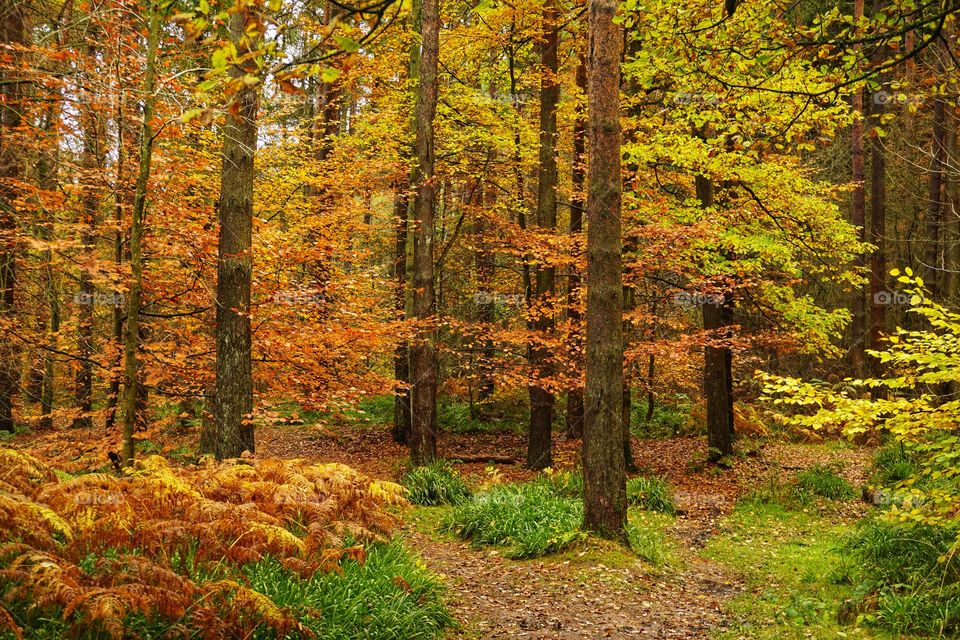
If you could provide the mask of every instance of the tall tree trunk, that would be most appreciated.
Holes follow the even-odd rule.
[[[530,412],[528,439],[527,466],[534,469],[544,469],[552,464],[551,449],[554,395],[545,387],[535,381],[547,379],[554,373],[550,364],[550,350],[541,342],[554,328],[552,303],[555,281],[555,269],[551,266],[539,265],[536,269],[536,291],[535,302],[532,306],[532,325],[534,337],[530,345],[530,363],[535,382],[529,386]],[[539,145],[539,172],[536,226],[548,232],[556,229],[558,166],[556,148],[557,130],[557,110],[560,88],[557,80],[558,62],[557,46],[558,42],[557,13],[553,0],[546,0],[542,17],[543,41],[540,46],[541,79]]]
[[[585,109],[578,109],[574,123],[573,136],[572,193],[570,208],[569,232],[573,238],[574,254],[578,258],[582,253],[582,225],[585,199],[584,186],[586,175],[586,132],[587,126]],[[568,309],[567,313],[570,324],[568,348],[570,359],[577,364],[577,370],[582,361],[583,337],[579,327],[582,320],[580,311],[581,279],[577,266],[573,265],[570,269],[568,284]],[[583,390],[579,385],[568,390],[566,412],[566,437],[573,439],[583,438],[584,405]],[[578,89],[584,96],[588,92],[586,60],[582,54],[576,72],[576,81]]]
[[[239,457],[244,451],[255,452],[254,431],[251,419],[253,400],[251,348],[252,344],[250,309],[252,277],[252,240],[254,161],[257,142],[258,88],[254,85],[243,87],[235,97],[239,108],[228,114],[224,129],[223,158],[219,207],[219,236],[216,325],[216,386],[215,419],[217,432],[215,452],[216,459]],[[252,47],[246,32],[247,13],[240,11],[230,18],[230,38],[239,51],[249,51]],[[230,71],[232,76],[239,77],[254,70],[235,67]]]
[[[946,161],[947,107],[945,100],[938,96],[934,100],[929,178],[928,179],[928,208],[926,224],[926,246],[924,282],[934,299],[940,301],[943,294],[943,282],[945,273],[943,232],[944,226],[944,201],[943,190]]]
[[[495,384],[493,372],[494,344],[489,334],[495,318],[494,312],[493,281],[495,266],[494,256],[489,249],[482,244],[489,230],[484,213],[476,215],[475,230],[477,248],[475,256],[475,264],[480,294],[477,304],[477,319],[483,328],[484,336],[481,342],[478,393],[479,410],[476,417],[483,417],[485,404],[494,396]],[[490,210],[496,202],[494,191],[486,189],[484,183],[479,201],[486,210]]]
[[[76,300],[79,305],[77,335],[79,360],[75,380],[75,402],[80,414],[73,422],[73,427],[82,428],[92,427],[92,399],[93,371],[92,358],[95,352],[95,308],[99,300],[92,276],[93,263],[96,259],[96,244],[102,182],[100,159],[104,156],[101,147],[104,138],[103,121],[99,114],[97,105],[93,104],[95,97],[91,92],[85,91],[86,103],[83,107],[82,124],[83,151],[82,158],[82,174],[83,190],[80,226],[83,256],[81,262],[79,294]],[[99,55],[96,46],[89,46],[87,55],[93,60]]]
[[[870,281],[870,309],[869,348],[873,350],[882,350],[881,337],[885,325],[886,307],[880,293],[884,289],[887,273],[885,241],[886,229],[886,160],[884,142],[874,129],[870,137],[871,149],[870,227],[869,242],[877,247],[871,256]],[[884,100],[878,99],[875,94],[871,106],[871,114],[874,128],[883,127]],[[882,373],[882,364],[878,358],[870,358],[870,374],[878,378]],[[874,64],[879,66],[885,54],[885,48],[879,47],[873,57]],[[876,398],[885,396],[885,390],[879,386],[871,390],[871,395]],[[874,13],[878,13],[885,0],[874,0]],[[879,91],[885,91],[886,85],[881,82]]]
[[[621,398],[621,409],[623,433],[623,442],[625,469],[628,472],[636,472],[637,468],[633,457],[631,444],[632,434],[631,430],[632,410],[632,377],[624,359]],[[624,311],[634,310],[635,304],[635,292],[632,286],[623,286]],[[629,346],[629,338],[631,330],[631,322],[625,319],[623,323],[623,343],[624,352]],[[632,242],[628,241],[628,252],[635,251],[635,247],[631,247]]]
[[[708,459],[713,462],[721,462],[733,453],[734,418],[733,413],[732,380],[732,353],[728,346],[708,346],[704,348],[703,388],[706,405],[708,443]],[[702,307],[704,331],[708,340],[721,340],[727,338],[727,332],[731,319],[731,306],[725,296],[723,300],[712,300],[708,297]],[[712,180],[704,176],[696,176],[697,197],[704,209],[714,205],[714,186]]]
[[[585,416],[582,460],[584,477],[584,529],[609,538],[624,540],[626,520],[626,479],[622,438],[621,399],[623,350],[622,333],[622,271],[619,86],[622,39],[620,27],[613,22],[618,4],[615,0],[591,0],[589,4],[590,48],[589,127],[589,170],[587,268],[587,346]]]
[[[412,293],[407,286],[410,268],[408,249],[410,245],[410,204],[409,189],[415,186],[416,172],[414,167],[404,184],[398,184],[395,211],[396,224],[395,231],[394,277],[395,281],[395,308],[399,317],[407,319],[412,316]],[[410,345],[405,341],[396,346],[394,357],[394,374],[398,384],[394,398],[394,423],[392,434],[395,442],[410,445],[412,425],[412,391],[410,375]],[[408,62],[408,77],[411,102],[416,105],[418,89],[413,89],[413,83],[420,80],[420,43],[416,38],[410,44]],[[413,28],[418,34],[422,32],[422,0],[412,0],[411,17]],[[416,132],[416,113],[410,119],[411,131]],[[404,150],[410,155],[416,155],[416,148]]]
[[[10,77],[5,73],[0,84],[0,323],[12,323],[16,321],[15,304],[17,243],[17,222],[14,205],[19,190],[9,182],[21,179],[23,167],[14,137],[21,122],[21,85],[16,76]],[[14,432],[13,399],[19,383],[16,349],[9,339],[3,339],[0,343],[0,431]],[[19,46],[25,43],[24,3],[5,2],[0,17],[0,40],[6,48]]]
[[[139,390],[138,371],[138,352],[140,333],[139,319],[141,304],[143,277],[142,241],[152,158],[154,132],[152,123],[155,109],[156,74],[157,58],[162,23],[161,6],[152,0],[149,5],[149,26],[143,87],[142,120],[140,136],[140,154],[138,174],[135,187],[134,204],[131,219],[131,281],[128,295],[126,332],[124,346],[124,370],[126,382],[124,400],[122,463],[126,466],[132,465],[135,454],[135,444],[134,435],[137,423]]]
[[[394,279],[394,302],[396,314],[399,320],[406,317],[406,300],[408,220],[409,198],[407,193],[408,185],[405,178],[396,185],[394,209],[395,231],[395,239],[393,273]],[[394,355],[394,376],[399,384],[394,395],[394,416],[392,436],[396,443],[409,444],[411,426],[409,381],[410,377],[408,346],[406,342],[397,343]]]
[[[851,203],[851,222],[857,229],[858,240],[864,243],[866,235],[865,199],[864,138],[864,91],[858,88],[852,95],[852,107],[854,114],[854,120],[851,129],[851,157],[852,179],[854,184]],[[867,323],[866,292],[861,288],[857,288],[854,292],[852,309],[850,353],[852,367],[858,376],[864,372]],[[854,19],[859,20],[864,15],[864,0],[854,0]],[[863,269],[866,264],[866,255],[858,252],[853,263],[856,268]]]
[[[436,457],[437,360],[435,347],[436,331],[432,325],[435,315],[434,292],[434,259],[433,254],[436,189],[435,185],[434,128],[438,90],[439,0],[423,0],[421,37],[420,80],[415,113],[417,165],[414,216],[415,222],[413,268],[413,312],[420,324],[418,334],[410,347],[410,360],[412,384],[412,417],[410,447],[411,460],[414,465],[423,465]]]

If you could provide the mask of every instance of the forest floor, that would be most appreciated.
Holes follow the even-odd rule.
[[[448,634],[452,638],[725,638],[882,638],[860,627],[839,627],[836,621],[837,607],[853,587],[836,585],[830,576],[843,566],[836,549],[841,539],[870,508],[858,501],[821,504],[793,513],[772,507],[746,508],[738,500],[752,490],[818,463],[832,465],[857,488],[868,476],[873,449],[843,443],[793,444],[769,440],[743,443],[730,469],[722,471],[704,464],[706,445],[703,438],[678,437],[661,439],[634,439],[633,450],[640,473],[665,478],[673,489],[679,512],[673,517],[651,517],[631,511],[631,520],[658,530],[664,541],[666,560],[656,565],[615,544],[589,540],[559,554],[533,560],[510,560],[494,548],[477,548],[437,529],[447,507],[414,507],[408,512],[401,537],[448,586],[448,605],[460,624]],[[399,480],[405,469],[407,450],[391,441],[388,425],[348,423],[335,426],[265,426],[257,428],[258,455],[346,463],[376,478]],[[503,432],[441,433],[439,453],[450,461],[468,457],[474,462],[456,464],[462,474],[478,483],[492,479],[523,482],[536,475],[522,466],[526,442],[522,433]],[[573,467],[578,457],[578,443],[557,437],[553,458],[557,471]],[[56,440],[45,446],[43,434],[25,434],[19,443],[35,450],[60,446]],[[183,449],[176,440],[152,447],[174,457]],[[196,434],[180,434],[185,442]]]
[[[733,461],[732,469],[722,472],[703,463],[706,445],[703,438],[634,439],[633,450],[640,473],[663,476],[674,490],[679,512],[675,518],[650,520],[650,526],[663,529],[670,559],[657,567],[618,546],[591,540],[557,555],[533,560],[510,560],[493,548],[477,548],[437,529],[446,507],[412,509],[402,536],[419,552],[427,566],[443,578],[449,589],[449,606],[461,625],[449,634],[456,638],[798,638],[875,637],[864,629],[837,627],[835,606],[847,593],[829,582],[829,573],[841,563],[834,550],[840,539],[869,508],[858,501],[823,505],[797,514],[761,509],[760,513],[735,509],[738,498],[754,488],[815,464],[832,465],[857,488],[869,473],[872,450],[835,441],[822,444],[753,443]],[[266,455],[342,461],[375,476],[398,480],[404,469],[406,450],[392,442],[386,425],[309,433],[283,426],[258,431],[260,451]],[[461,472],[480,483],[494,473],[503,480],[524,481],[536,475],[521,465],[526,444],[522,433],[443,433],[439,454],[448,459],[498,459],[496,466],[484,461],[456,465]],[[560,438],[555,443],[554,462],[558,471],[575,465],[578,443]]]

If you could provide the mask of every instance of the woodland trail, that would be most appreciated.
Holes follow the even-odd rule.
[[[606,564],[589,551],[572,552],[573,559],[510,560],[488,550],[476,550],[467,543],[411,532],[406,537],[431,569],[442,576],[450,590],[449,605],[462,626],[448,635],[452,638],[520,638],[543,639],[605,638],[647,638],[670,639],[707,638],[730,623],[724,612],[724,603],[739,593],[737,578],[715,564],[696,555],[696,551],[709,534],[709,521],[686,520],[674,527],[676,536],[692,546],[684,551],[678,567],[653,570],[639,559],[624,567],[621,563]]]
[[[842,463],[849,480],[860,483],[868,465],[869,453],[846,450],[827,451],[799,444],[772,444],[733,461],[733,469],[718,474],[699,463],[704,445],[700,437],[634,441],[635,460],[642,473],[663,476],[672,486],[679,511],[675,523],[667,529],[677,559],[661,569],[603,547],[604,543],[592,542],[559,556],[528,560],[509,560],[493,549],[475,549],[468,543],[437,534],[434,529],[408,522],[401,534],[431,570],[441,576],[449,589],[448,603],[459,624],[447,637],[464,639],[501,638],[559,639],[610,638],[705,639],[740,622],[728,612],[727,603],[745,588],[736,572],[701,556],[700,551],[719,530],[721,520],[729,514],[741,492],[767,476],[818,463]],[[260,432],[264,453],[286,457],[304,457],[350,464],[374,476],[396,480],[407,451],[391,441],[385,427],[307,433],[281,427]],[[446,434],[440,455],[454,459],[458,450],[521,459],[525,440],[520,434]],[[554,443],[557,469],[573,466],[578,445],[561,439]],[[535,474],[519,465],[496,465],[504,481],[525,481]],[[457,464],[463,474],[482,480],[489,472],[488,464]]]

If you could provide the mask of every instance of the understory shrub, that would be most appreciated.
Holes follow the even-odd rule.
[[[175,470],[160,456],[145,457],[123,476],[92,474],[62,479],[38,460],[12,449],[0,449],[0,627],[18,635],[22,629],[42,629],[38,637],[124,638],[137,637],[313,637],[303,615],[252,586],[245,571],[266,562],[282,568],[287,582],[332,580],[367,559],[368,549],[385,543],[398,520],[389,507],[406,503],[402,486],[374,481],[344,465],[279,460],[237,461]],[[393,600],[397,616],[417,617],[419,613],[405,608],[421,604],[414,599]],[[363,576],[376,576],[375,566],[370,571],[350,570]],[[412,572],[406,583],[421,579]],[[415,628],[432,628],[421,622]]]
[[[407,498],[412,503],[425,506],[434,506],[447,504],[458,505],[470,496],[470,490],[461,476],[449,462],[444,460],[435,460],[428,465],[417,467],[408,472],[402,479],[402,484],[409,492]]]

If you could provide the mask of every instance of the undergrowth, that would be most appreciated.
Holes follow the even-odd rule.
[[[313,631],[293,609],[252,587],[244,571],[271,561],[293,580],[320,580],[366,560],[369,545],[384,544],[399,521],[389,507],[406,503],[402,486],[372,481],[344,465],[272,460],[245,461],[175,470],[160,456],[146,457],[124,476],[93,474],[61,479],[38,460],[13,450],[0,448],[0,593],[7,609],[0,607],[0,626],[18,635],[22,628],[44,628],[41,637],[153,637],[166,636],[214,638],[243,637],[313,637]],[[147,633],[146,629],[166,629],[163,634]],[[403,607],[420,605],[407,598]],[[417,612],[397,611],[413,619]]]
[[[402,479],[402,484],[408,491],[408,500],[414,504],[425,506],[435,506],[447,504],[454,505],[460,504],[470,496],[470,489],[455,468],[448,462],[444,460],[435,460],[428,465],[416,467],[408,472]]]

